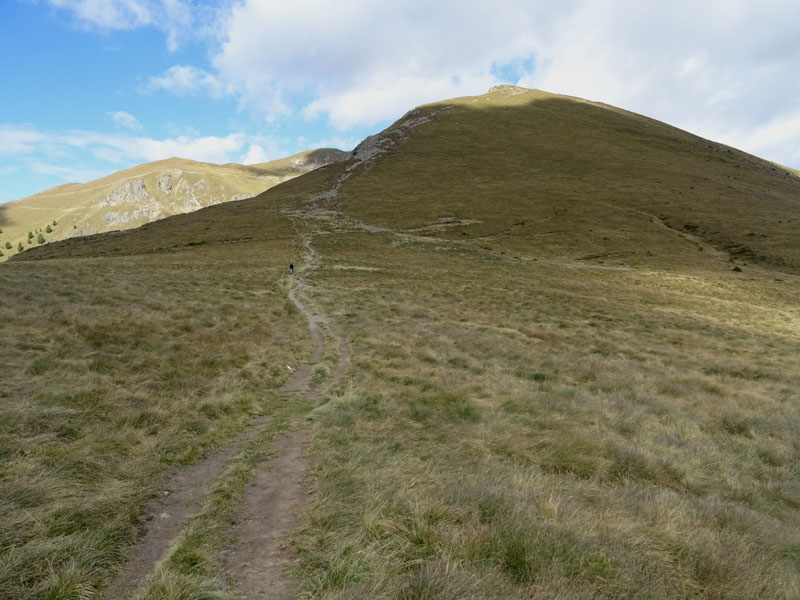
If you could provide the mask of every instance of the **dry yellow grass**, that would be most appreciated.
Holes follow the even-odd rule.
[[[214,385],[193,379],[206,354],[221,360],[220,377],[237,379],[236,355],[277,355],[274,345],[250,349],[238,328],[218,332],[232,348],[216,357],[214,346],[197,340],[203,320],[219,314],[245,328],[260,326],[256,299],[263,289],[280,319],[279,271],[291,257],[302,268],[298,233],[312,237],[318,266],[305,274],[307,300],[349,336],[352,366],[346,378],[313,411],[316,494],[298,543],[302,561],[297,574],[302,598],[798,598],[800,451],[800,330],[797,177],[789,171],[624,111],[541,93],[502,90],[490,95],[420,108],[383,136],[394,141],[375,159],[327,167],[279,186],[256,199],[215,207],[127,232],[52,245],[23,254],[0,271],[14,285],[4,297],[6,315],[27,314],[10,329],[16,356],[3,373],[19,381],[15,396],[36,397],[48,371],[28,380],[24,372],[42,356],[46,368],[66,369],[69,320],[40,321],[78,306],[131,313],[144,302],[155,340],[179,334],[197,354],[190,377],[171,369],[169,343],[136,343],[138,330],[102,337],[86,362],[125,352],[131,365],[143,353],[143,380],[171,381],[213,393]],[[216,598],[226,593],[208,564],[198,571],[187,567],[160,581],[162,596]],[[46,557],[53,540],[30,520],[15,497],[18,525]],[[175,401],[155,395],[131,371],[108,373],[140,388],[151,410],[163,411]],[[44,441],[59,435],[45,405],[17,410],[40,423]],[[37,486],[83,490],[90,482],[45,471]],[[267,360],[255,366],[252,393],[276,385]],[[295,355],[302,353],[304,334],[295,318],[283,338]],[[95,583],[61,554],[60,577]],[[175,431],[197,417],[176,404]],[[62,291],[44,299],[36,294],[51,278]],[[195,309],[174,308],[170,319],[159,315],[185,296]],[[105,546],[98,571],[114,568],[113,552]],[[173,457],[197,455],[178,438]],[[38,509],[49,515],[53,499],[39,495]],[[29,581],[49,581],[42,562]],[[16,561],[4,572],[13,579],[24,564]],[[23,478],[8,490],[25,490],[34,484]],[[181,548],[210,543],[187,536]],[[106,540],[110,533],[90,528],[87,534]],[[172,320],[194,324],[183,334]],[[15,438],[12,455],[25,443]]]
[[[798,281],[777,283],[769,272],[745,281],[735,276],[595,267],[563,261],[520,261],[500,255],[432,245],[396,244],[391,234],[317,237],[318,250],[330,262],[316,277],[318,295],[351,333],[356,359],[349,385],[316,411],[319,497],[304,538],[306,591],[313,597],[546,598],[642,597],[667,598],[793,598],[800,590],[797,569],[798,459],[800,312],[791,297]],[[377,269],[342,269],[343,264]]]

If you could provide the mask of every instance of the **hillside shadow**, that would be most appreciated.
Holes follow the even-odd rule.
[[[7,208],[5,204],[0,204],[0,228],[1,228],[9,224],[7,216]]]

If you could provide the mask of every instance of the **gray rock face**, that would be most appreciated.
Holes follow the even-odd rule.
[[[149,221],[154,220],[158,213],[157,209],[153,207],[147,207],[131,211],[113,211],[103,214],[101,218],[104,224],[108,226],[115,226],[125,224],[132,221],[137,221],[145,217]]]
[[[117,206],[127,204],[139,204],[151,201],[153,199],[147,189],[143,179],[136,179],[126,181],[113,190],[106,198],[100,201],[97,206]]]
[[[376,134],[367,137],[360,143],[356,147],[353,152],[353,157],[358,160],[367,160],[379,155],[386,151],[394,143],[390,138],[381,134]]]
[[[161,191],[165,193],[170,193],[173,185],[171,173],[167,172],[162,172],[159,177],[158,182],[158,186]]]
[[[446,106],[424,115],[417,109],[412,110],[396,123],[394,129],[388,129],[380,133],[365,138],[352,152],[352,158],[361,161],[368,161],[388,151],[397,144],[405,142],[413,129],[432,120],[440,110],[446,110],[450,108]]]

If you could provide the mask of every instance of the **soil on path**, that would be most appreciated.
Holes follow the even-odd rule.
[[[304,480],[309,466],[304,452],[309,436],[308,430],[296,429],[276,443],[276,457],[261,466],[248,489],[239,510],[240,518],[230,534],[235,544],[223,554],[228,566],[225,573],[236,582],[237,590],[247,599],[292,600],[295,596],[293,585],[285,573],[296,558],[288,544],[291,534],[301,526],[301,512],[309,499]],[[346,338],[341,332],[333,331],[338,347],[338,362],[323,382],[316,384],[312,378],[312,368],[324,358],[326,346],[326,340],[320,325],[328,323],[326,319],[309,311],[298,298],[293,287],[288,296],[298,309],[308,320],[314,348],[309,364],[298,366],[280,391],[288,396],[301,395],[310,399],[315,398],[342,377],[349,364],[349,352]],[[305,240],[309,253],[306,257],[307,263],[312,264],[315,256],[309,240]]]
[[[260,417],[255,423],[221,451],[186,467],[176,468],[168,478],[160,497],[149,503],[144,512],[147,524],[145,534],[130,550],[120,574],[102,594],[103,599],[116,600],[128,596],[140,585],[155,566],[166,554],[171,543],[179,533],[187,518],[200,509],[199,501],[223,471],[228,460],[240,453],[246,444],[256,438],[266,427],[270,417]]]

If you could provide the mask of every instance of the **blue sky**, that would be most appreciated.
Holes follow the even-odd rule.
[[[314,147],[333,146],[348,149],[419,104],[461,95],[480,94],[496,83],[511,83],[589,98],[633,110],[798,169],[800,161],[800,4],[783,0],[648,3],[629,0],[567,0],[557,3],[534,0],[411,0],[387,2],[360,0],[215,0],[1,0],[0,5],[0,72],[4,85],[0,100],[0,202],[12,200],[67,182],[82,182],[141,163],[177,155],[207,162],[262,162]]]

